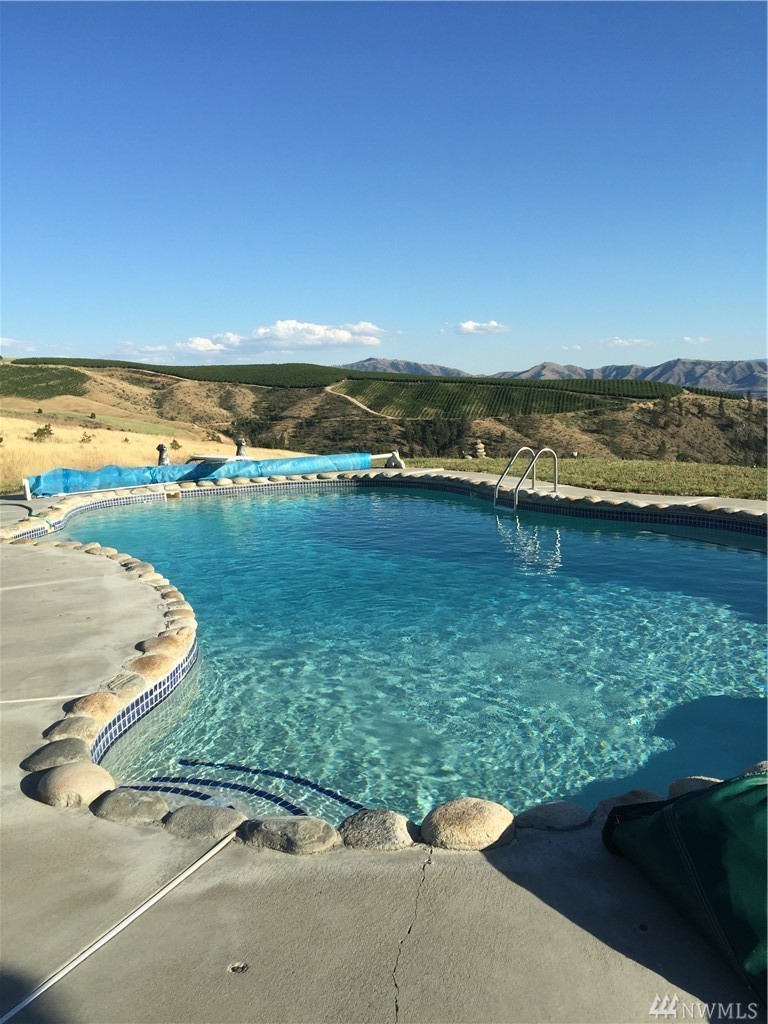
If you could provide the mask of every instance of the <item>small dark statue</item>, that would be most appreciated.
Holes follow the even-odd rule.
[[[158,451],[158,466],[167,466],[171,464],[166,445],[161,443],[157,446],[156,450]]]
[[[246,442],[244,438],[240,438],[236,440],[236,449],[235,456],[243,456],[246,454],[245,451]]]

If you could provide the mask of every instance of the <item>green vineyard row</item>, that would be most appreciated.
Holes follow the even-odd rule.
[[[357,400],[374,411],[397,418],[432,418],[437,417],[477,419],[486,417],[507,418],[517,415],[550,414],[609,407],[614,404],[609,399],[593,395],[572,393],[563,389],[528,388],[499,383],[494,386],[465,381],[450,383],[421,378],[418,382],[348,380],[336,386],[334,390]]]

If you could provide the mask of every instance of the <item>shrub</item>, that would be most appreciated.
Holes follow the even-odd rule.
[[[173,439],[170,443],[170,448],[175,451],[181,449],[182,445],[175,439]]]
[[[49,422],[43,426],[36,429],[33,433],[30,439],[36,442],[42,442],[52,437],[54,433]]]
[[[80,444],[87,444],[92,442],[94,435],[84,432],[80,439]]]

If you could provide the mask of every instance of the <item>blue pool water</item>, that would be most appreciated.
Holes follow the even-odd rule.
[[[114,546],[151,562],[186,594],[200,621],[201,666],[177,692],[114,747],[103,764],[126,783],[175,779],[253,814],[281,812],[258,796],[207,787],[201,779],[228,780],[278,795],[296,806],[339,822],[351,805],[305,784],[307,779],[358,804],[398,809],[419,820],[437,802],[467,794],[500,801],[517,812],[543,799],[569,797],[591,806],[604,795],[639,785],[660,789],[681,773],[728,775],[765,756],[765,557],[760,550],[737,549],[726,534],[696,541],[631,526],[506,511],[496,516],[488,503],[426,491],[349,489],[165,502],[88,514],[73,521],[66,536]],[[227,763],[227,769],[185,762]]]

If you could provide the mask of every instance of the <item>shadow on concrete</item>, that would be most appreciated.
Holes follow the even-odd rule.
[[[3,969],[0,972],[0,1015],[4,1015],[24,1000],[36,987],[35,983],[14,972]],[[74,1018],[64,1013],[61,1008],[51,1009],[50,1005],[44,1009],[38,1001],[34,1001],[22,1009],[9,1020],[16,1024],[75,1024]]]
[[[41,771],[32,772],[25,775],[20,779],[19,786],[20,790],[27,798],[32,799],[36,798],[37,787],[40,780],[46,772],[41,770]]]
[[[674,744],[672,749],[660,751],[633,772],[619,779],[593,782],[570,794],[571,798],[590,810],[607,797],[634,789],[648,789],[666,798],[668,785],[675,779],[691,775],[704,775],[720,779],[730,778],[739,774],[750,764],[765,759],[768,740],[768,724],[766,720],[766,701],[759,698],[740,698],[725,696],[703,697],[672,709],[657,722],[652,735],[665,738]]]
[[[519,829],[514,843],[483,852],[489,863],[501,873],[606,945],[665,980],[660,995],[690,992],[703,1004],[723,1004],[703,1018],[713,1023],[734,1018],[727,1005],[740,1003],[746,1019],[765,1023],[767,1013],[751,990],[716,951],[630,863],[608,852],[602,845],[601,832],[606,813],[595,816],[591,824],[569,832]],[[623,779],[592,783],[571,796],[586,808],[594,808],[601,800],[637,789],[651,789],[666,798],[669,782],[687,775],[706,775],[718,778],[732,778],[766,755],[765,701],[754,698],[705,697],[673,710],[660,721],[655,732],[675,742],[674,749],[658,753],[651,761]]]
[[[519,885],[605,945],[659,976],[659,997],[679,995],[680,1001],[690,1003],[692,995],[698,1004],[721,1004],[721,1009],[710,1009],[703,1018],[711,1023],[733,1019],[735,1005],[740,1003],[746,1019],[765,1024],[765,1010],[755,995],[699,933],[630,864],[608,852],[601,844],[601,821],[572,833],[548,833],[533,829],[519,830],[520,839],[507,846],[484,851],[489,863],[512,882]],[[651,1020],[652,998],[645,995],[649,1005],[638,1006],[638,1020]]]

